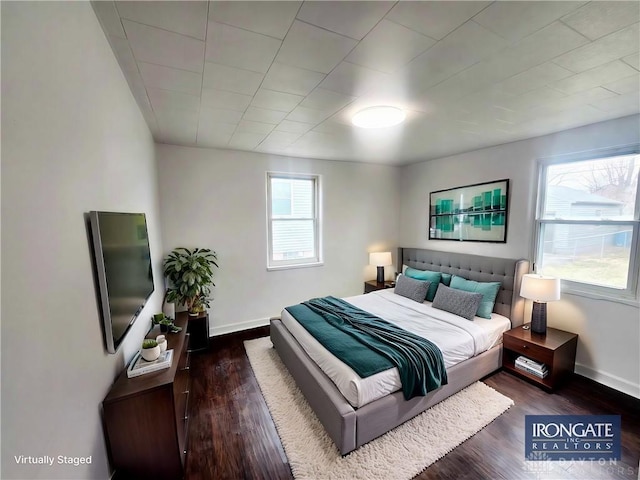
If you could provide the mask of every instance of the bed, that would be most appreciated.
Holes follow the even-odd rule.
[[[288,313],[283,310],[283,317],[271,321],[270,336],[274,347],[327,432],[338,448],[341,454],[345,455],[419,414],[430,407],[501,367],[502,344],[496,341],[489,349],[447,368],[448,384],[424,395],[405,400],[401,390],[367,401],[361,406],[355,406],[343,395],[335,384],[309,355],[300,343],[285,324],[289,320],[283,318]],[[479,282],[501,282],[494,306],[493,313],[510,319],[511,327],[522,325],[524,316],[524,299],[519,296],[521,276],[529,271],[529,261],[506,259],[401,247],[398,251],[398,272],[405,266],[415,269],[446,273]],[[381,295],[390,296],[393,292],[385,292]]]

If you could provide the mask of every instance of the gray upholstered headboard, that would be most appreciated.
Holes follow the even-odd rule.
[[[398,272],[402,271],[403,264],[416,269],[442,272],[460,276],[467,279],[481,282],[500,281],[502,285],[498,293],[493,312],[509,317],[514,327],[524,324],[524,308],[525,300],[519,295],[522,276],[529,272],[529,261],[524,259],[517,260],[429,250],[413,248],[398,248]]]

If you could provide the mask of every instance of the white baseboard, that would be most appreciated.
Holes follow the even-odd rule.
[[[609,387],[634,397],[640,399],[640,384],[636,384],[620,377],[604,372],[593,369],[580,363],[576,363],[575,368],[575,373],[584,376]]]
[[[270,321],[270,317],[263,318],[236,323],[212,327],[209,332],[210,336],[217,336],[240,331],[247,330],[268,325]]]

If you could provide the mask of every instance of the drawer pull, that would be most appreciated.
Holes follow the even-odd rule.
[[[184,417],[184,421],[187,421],[188,419],[188,415],[185,415]]]
[[[188,395],[190,391],[188,390],[186,390],[182,392],[184,395]]]
[[[191,367],[187,365],[187,366],[182,369],[182,371],[188,371],[190,368]]]
[[[528,349],[528,346],[527,345],[523,345],[522,348],[524,349]]]

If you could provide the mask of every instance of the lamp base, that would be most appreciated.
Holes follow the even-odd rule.
[[[547,323],[546,307],[547,307],[546,303],[536,302],[534,300],[532,310],[531,331],[539,334],[546,335]]]
[[[376,279],[377,283],[384,283],[385,279],[384,268],[384,266],[377,266],[377,277]]]

